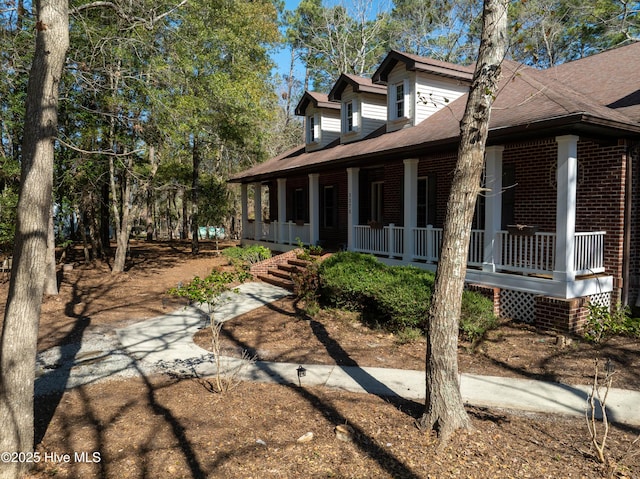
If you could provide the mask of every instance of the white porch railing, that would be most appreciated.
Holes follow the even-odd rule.
[[[506,231],[501,231],[497,233],[497,246],[501,246],[499,253],[495,258],[496,264],[496,268],[508,271],[530,273],[546,273],[553,272],[555,264],[555,249],[556,237],[555,233],[551,233],[537,232],[532,235],[516,235],[510,234]]]
[[[435,262],[439,261],[441,249],[443,229],[429,226],[425,228],[413,228],[414,240],[414,253],[413,258],[430,262]],[[484,242],[484,230],[472,230],[470,239],[468,260],[468,264],[474,266],[481,266],[483,262]]]
[[[530,274],[548,274],[554,272],[556,247],[556,233],[537,232],[532,235],[513,235],[504,230],[496,234],[494,245],[494,259],[497,270]],[[403,255],[404,247],[404,228],[391,225],[375,229],[365,225],[354,226],[354,250],[361,252],[392,257],[399,257]],[[597,232],[580,232],[575,234],[574,271],[578,275],[604,272],[604,231]],[[435,263],[439,261],[442,241],[442,229],[429,226],[425,228],[412,228],[414,252],[410,255],[412,259]],[[484,230],[472,230],[469,247],[468,266],[482,266],[484,260]]]
[[[310,245],[311,229],[309,223],[299,224],[292,221],[281,223],[277,221],[259,223],[251,222],[247,222],[243,235],[244,240],[245,239],[291,245],[295,245],[299,242],[306,245]],[[256,236],[256,233],[259,224],[260,234]]]
[[[597,232],[581,232],[575,234],[574,253],[574,267],[576,274],[591,274],[605,272],[604,257],[604,243],[605,231],[599,231]]]
[[[372,228],[366,225],[358,225],[354,227],[354,249],[360,252],[381,255],[388,255],[391,257],[402,257],[404,249],[404,227],[395,227],[394,223],[380,228]]]

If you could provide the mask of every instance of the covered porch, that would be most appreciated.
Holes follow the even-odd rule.
[[[468,258],[467,281],[488,286],[566,299],[613,292],[613,277],[606,274],[605,239],[608,233],[601,229],[576,231],[578,172],[578,136],[556,136],[557,158],[555,169],[555,198],[546,199],[553,209],[548,216],[556,219],[544,231],[504,229],[501,197],[503,173],[502,167],[503,146],[491,146],[486,149],[485,188],[489,193],[484,196],[484,228],[472,230]],[[435,270],[439,260],[443,229],[432,225],[418,226],[418,159],[405,159],[401,165],[403,169],[400,224],[373,222],[361,217],[360,201],[368,201],[368,194],[361,195],[360,167],[346,168],[346,243],[342,246],[351,251],[373,254],[391,264],[410,264],[422,268]],[[302,244],[313,245],[320,243],[320,225],[325,214],[320,207],[319,173],[308,174],[308,217],[306,221],[287,221],[286,178],[278,178],[276,191],[277,221],[263,221],[261,199],[262,183],[254,183],[254,220],[248,222],[247,184],[242,185],[243,239],[247,243],[260,242],[274,249],[287,250]]]

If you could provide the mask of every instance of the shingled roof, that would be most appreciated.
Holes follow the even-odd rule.
[[[637,71],[640,60],[640,42],[543,71],[510,61],[504,61],[502,76],[491,114],[489,144],[519,137],[548,134],[595,133],[637,137],[640,133],[640,76]],[[302,174],[308,170],[317,170],[319,166],[343,166],[356,165],[360,160],[383,161],[393,158],[409,158],[423,155],[426,150],[433,151],[439,148],[456,148],[459,136],[459,125],[466,103],[466,94],[415,126],[388,133],[382,128],[363,140],[347,144],[333,144],[321,150],[305,153],[303,145],[234,176],[230,181],[258,181],[279,176],[297,170]]]

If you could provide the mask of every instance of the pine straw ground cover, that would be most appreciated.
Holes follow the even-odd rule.
[[[421,414],[423,405],[409,401],[309,387],[244,383],[224,395],[210,393],[206,378],[188,379],[160,376],[102,382],[68,391],[62,395],[37,398],[37,450],[45,460],[38,463],[28,478],[318,478],[322,477],[393,478],[565,478],[640,477],[638,446],[627,453],[631,441],[640,433],[639,427],[614,426],[609,434],[607,450],[611,463],[607,468],[594,461],[584,419],[468,407],[474,430],[456,435],[447,447],[438,452],[436,436],[419,432],[413,422]],[[76,262],[73,271],[63,274],[59,297],[44,300],[39,349],[74,340],[72,327],[80,317],[91,319],[89,327],[102,331],[177,309],[181,305],[163,292],[197,274],[203,276],[223,261],[205,245],[203,254],[192,258],[186,244],[139,243],[133,245],[131,267],[125,275],[111,277],[105,264],[87,268]],[[395,337],[359,326],[354,317],[329,311],[308,319],[290,298],[230,321],[223,329],[226,351],[233,355],[246,348],[264,359],[293,361],[421,368],[425,348],[420,341],[400,345]],[[615,386],[638,389],[639,348],[636,343],[617,339],[599,349],[575,339],[571,344],[518,325],[505,323],[473,352],[461,344],[459,357],[462,372],[542,378],[586,383],[593,372],[593,357],[611,357],[618,370]],[[336,437],[334,427],[346,423],[354,429],[353,442],[343,442]],[[314,434],[309,442],[297,442],[308,431]],[[206,345],[207,339],[203,332],[196,340]]]

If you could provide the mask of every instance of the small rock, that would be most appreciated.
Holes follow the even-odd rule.
[[[299,443],[303,443],[310,442],[314,437],[314,436],[313,432],[308,432],[306,433],[297,439],[298,444]]]
[[[258,439],[257,438],[256,443],[260,445],[265,446],[267,445],[266,442],[261,439]]]
[[[337,438],[338,439],[345,442],[349,442],[353,441],[354,431],[352,427],[346,424],[342,424],[336,426],[334,430]]]
[[[64,263],[62,267],[63,271],[64,272],[69,272],[73,270],[74,268],[73,264],[70,264],[66,263],[65,265]]]

